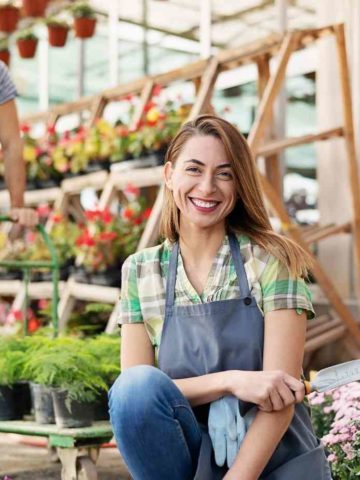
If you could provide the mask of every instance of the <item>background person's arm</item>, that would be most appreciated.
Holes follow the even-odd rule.
[[[295,407],[291,405],[279,411],[266,412],[262,411],[258,412],[255,419],[246,435],[236,459],[229,472],[225,475],[224,480],[257,480],[265,467],[292,420]],[[295,310],[276,310],[265,314],[264,361],[263,366],[264,370],[282,369],[296,378],[300,378],[302,367],[306,330],[306,313],[297,314]],[[271,397],[272,403],[277,402],[276,398]]]
[[[10,194],[11,208],[22,208],[24,203],[25,178],[26,180],[25,165],[23,159],[23,144],[20,136],[19,125],[15,102],[14,99],[0,105],[0,141],[2,148],[5,167],[5,180]]]

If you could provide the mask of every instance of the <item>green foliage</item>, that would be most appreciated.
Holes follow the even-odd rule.
[[[9,42],[8,37],[2,37],[4,38],[0,38],[0,51],[8,50],[9,48]]]
[[[328,407],[328,406],[332,405],[333,400],[331,395],[324,395],[324,402],[319,405],[312,405],[311,410],[311,418],[314,429],[317,436],[321,438],[329,433],[332,424],[335,416],[334,412],[330,412],[326,415],[324,415],[324,408]]]
[[[17,36],[16,38],[19,40],[36,40],[38,39],[34,32],[30,29],[25,29],[27,30],[20,31]]]
[[[94,400],[100,391],[108,389],[102,375],[102,369],[96,358],[84,349],[84,342],[74,337],[64,337],[52,340],[52,343],[44,348],[37,350],[36,355],[29,356],[25,365],[25,371],[27,378],[35,383],[43,384],[49,387],[56,387],[67,391],[69,399],[88,402]]]
[[[47,26],[58,27],[60,27],[68,29],[69,27],[68,23],[65,21],[55,17],[49,17],[44,20],[44,21]]]
[[[0,385],[11,385],[19,381],[24,380],[24,364],[26,360],[27,350],[24,340],[16,336],[10,336],[8,337],[0,337]]]
[[[112,384],[120,373],[120,338],[116,335],[111,335],[103,334],[86,341],[85,350],[97,359],[102,369],[104,379],[108,386]]]
[[[71,11],[74,17],[78,17],[83,18],[81,17],[90,18],[94,18],[95,16],[95,10],[86,2],[84,2],[80,1],[71,6]]]

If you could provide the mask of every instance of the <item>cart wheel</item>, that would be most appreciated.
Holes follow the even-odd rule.
[[[77,480],[98,480],[97,472],[96,467],[92,460],[87,456],[82,456],[77,459]]]

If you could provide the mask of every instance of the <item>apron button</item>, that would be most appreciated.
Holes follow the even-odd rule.
[[[250,297],[246,297],[244,300],[245,305],[250,305],[252,303],[252,299]]]

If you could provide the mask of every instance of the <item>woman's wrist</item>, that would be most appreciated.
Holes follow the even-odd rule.
[[[227,370],[229,371],[221,372],[224,374],[223,379],[223,385],[224,395],[234,395],[234,390],[238,391],[239,387],[241,388],[241,386],[243,379],[243,372],[239,370]]]

